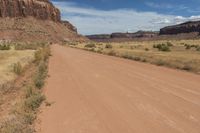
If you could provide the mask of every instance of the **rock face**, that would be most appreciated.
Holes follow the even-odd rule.
[[[50,41],[55,42],[59,42],[74,41],[74,40],[78,41],[82,41],[86,40],[86,38],[80,35],[78,35],[77,30],[72,24],[67,21],[62,21],[60,15],[60,11],[48,0],[0,0],[0,40],[24,41],[43,41],[48,42]]]
[[[0,17],[4,17],[2,18],[9,17],[25,17],[32,16],[38,19],[46,20],[61,21],[60,15],[60,11],[56,8],[53,5],[49,0],[0,0]]]
[[[68,29],[77,33],[77,28],[74,26],[68,21],[61,21],[62,24],[68,28]]]
[[[189,22],[183,23],[178,25],[170,26],[160,29],[160,35],[170,35],[174,34],[187,33],[196,32],[200,32],[200,21],[194,21],[196,22],[190,21]]]

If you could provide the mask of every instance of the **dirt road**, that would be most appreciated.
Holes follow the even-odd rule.
[[[52,53],[53,55],[50,60],[49,73],[50,77],[47,84],[45,91],[48,101],[53,102],[52,106],[44,108],[39,117],[41,121],[41,133],[200,133],[200,76],[185,72],[152,65],[93,53],[91,52],[54,45],[52,48]]]

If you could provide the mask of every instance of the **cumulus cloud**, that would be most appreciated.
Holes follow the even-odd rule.
[[[91,8],[79,7],[78,4],[71,2],[54,2],[55,5],[61,10],[63,19],[69,21],[73,24],[78,28],[79,33],[87,35],[90,34],[113,33],[111,32],[128,32],[126,31],[134,32],[140,30],[158,30],[162,27],[173,24],[175,24],[183,22],[190,20],[199,20],[200,16],[193,16],[186,18],[187,17],[160,14],[155,12],[142,12],[131,9],[127,9],[107,10],[108,11]]]

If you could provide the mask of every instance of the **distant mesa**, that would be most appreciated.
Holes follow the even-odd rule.
[[[190,22],[186,22],[178,25],[170,26],[160,29],[160,35],[167,35],[174,34],[187,33],[196,32],[200,32],[200,21],[188,21]]]
[[[101,40],[106,39],[104,40],[109,39],[129,39],[144,38],[152,38],[158,35],[158,32],[146,31],[137,31],[139,32],[131,33],[118,33],[106,34],[92,35],[88,35],[87,37],[92,40]]]
[[[133,33],[116,33],[108,34],[92,35],[88,35],[87,37],[92,40],[97,41],[122,41],[141,40],[147,40],[172,39],[191,39],[199,38],[200,28],[200,21],[190,21],[184,23],[172,26],[168,26],[161,29],[157,32],[147,31],[140,31]]]

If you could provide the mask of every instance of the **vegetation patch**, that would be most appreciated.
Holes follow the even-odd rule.
[[[153,45],[153,48],[156,48],[160,51],[168,52],[172,50],[170,50],[170,46],[168,46],[168,45],[163,43],[164,44],[157,44]]]
[[[137,61],[150,63],[153,64],[160,66],[166,66],[172,68],[179,69],[192,72],[199,73],[200,73],[200,57],[199,53],[200,49],[200,41],[198,40],[168,40],[170,41],[162,40],[155,40],[151,41],[143,41],[121,42],[112,42],[100,43],[103,45],[98,45],[98,47],[94,48],[88,48],[87,44],[83,43],[79,43],[76,47],[77,48],[94,51],[95,52],[124,58]],[[189,51],[185,48],[187,48],[187,47],[193,51]]]
[[[113,48],[111,44],[106,44],[105,48],[110,49],[112,49]]]
[[[30,43],[19,42],[17,43],[13,43],[14,45],[15,50],[37,50],[38,48],[45,47],[45,45],[48,43],[44,42],[40,42]]]
[[[97,46],[93,43],[88,43],[90,44],[86,44],[85,47],[86,48],[95,48]]]
[[[42,93],[41,89],[45,82],[45,80],[47,73],[48,59],[50,54],[50,50],[48,45],[47,45],[37,48],[38,49],[35,53],[35,59],[33,63],[31,65],[34,69],[34,70],[31,74],[30,79],[26,79],[27,81],[22,84],[20,88],[20,90],[24,90],[24,91],[20,97],[22,97],[22,99],[16,102],[18,103],[13,107],[13,109],[10,113],[8,119],[3,120],[5,121],[0,122],[0,132],[5,133],[31,133],[35,132],[34,130],[33,123],[37,116],[37,113],[38,109],[42,103],[45,99],[45,97]],[[20,74],[21,68],[19,63],[16,63],[14,70],[16,74]],[[4,89],[5,87],[7,88],[9,86],[5,86]],[[14,87],[16,86],[11,86]]]
[[[0,50],[10,50],[11,49],[10,44],[0,44]]]
[[[13,66],[13,72],[18,75],[20,75],[21,74],[23,70],[22,66],[20,62],[16,62],[18,63],[14,63]]]

